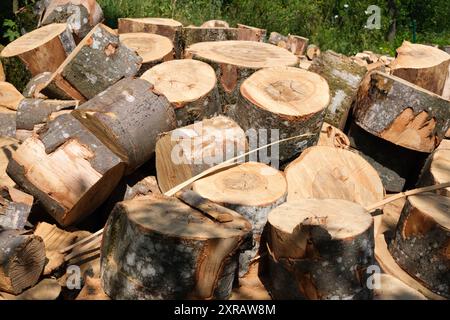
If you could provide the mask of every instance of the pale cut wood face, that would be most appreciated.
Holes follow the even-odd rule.
[[[124,33],[119,35],[120,42],[122,43],[131,49],[136,51],[139,56],[143,59],[143,63],[160,60],[172,52],[173,48],[172,42],[166,37],[155,34],[145,33]]]
[[[243,82],[240,90],[242,95],[248,100],[260,107],[274,113],[293,116],[304,116],[316,113],[326,108],[330,101],[330,93],[328,84],[325,79],[318,74],[297,68],[291,67],[275,67],[262,69],[256,72]]]
[[[24,97],[13,85],[7,82],[0,81],[0,106],[5,107],[12,110],[17,110],[17,108],[20,102]]]
[[[404,41],[401,47],[397,48],[397,56],[395,60],[390,64],[391,69],[410,68],[415,68],[419,69],[424,68],[429,68],[440,64],[445,61],[450,60],[450,55],[444,51],[427,45],[417,44],[413,44],[407,41]]]
[[[432,193],[423,193],[425,194],[416,195],[408,197],[408,200],[413,207],[420,211],[423,215],[427,216],[435,221],[439,225],[444,228],[450,231],[450,198]]]
[[[0,55],[3,57],[10,57],[18,55],[32,50],[37,48],[53,39],[58,36],[67,29],[67,23],[60,23],[58,24],[52,24],[36,29],[33,31],[26,34],[7,45],[1,53]]]
[[[166,18],[122,18],[125,20],[136,21],[136,22],[152,24],[159,25],[170,26],[175,27],[179,27],[183,25],[179,22],[175,20]]]
[[[215,62],[223,64],[228,64],[245,68],[257,69],[270,67],[285,66],[294,66],[298,64],[298,58],[287,50],[270,44],[252,41],[217,41],[213,42],[201,42],[191,45],[187,50],[188,53]]]
[[[216,84],[216,76],[212,67],[205,63],[200,61],[188,59],[178,60],[168,61],[155,66],[143,74],[141,78],[148,81],[154,85],[155,89],[165,95],[171,103],[177,103],[181,104],[195,101],[211,92]]]

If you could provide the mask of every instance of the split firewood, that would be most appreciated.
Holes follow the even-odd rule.
[[[58,283],[56,279],[50,279],[44,279],[31,288],[25,291],[18,295],[14,295],[0,292],[0,299],[11,300],[56,300],[59,296],[61,292],[61,287]]]
[[[344,129],[350,109],[358,91],[359,86],[366,73],[366,69],[353,62],[351,58],[345,56],[329,50],[321,54],[319,58],[315,59],[308,70],[317,73],[326,79],[330,88],[331,100],[325,115],[325,121],[343,131]]]
[[[92,28],[103,21],[103,13],[101,8],[95,0],[49,0],[45,2],[45,10],[40,21],[40,26],[47,25],[53,23],[60,23],[65,22],[69,25],[77,40],[80,40],[86,36]]]
[[[401,147],[383,139],[371,134],[358,126],[358,125],[352,121],[348,134],[352,148],[355,148],[361,156],[373,166],[380,176],[380,177],[387,192],[399,192],[405,188],[410,188],[416,185],[420,172],[423,167],[428,154]],[[408,162],[403,160],[408,158]]]
[[[205,22],[199,27],[208,28],[212,28],[217,27],[228,28],[230,27],[228,23],[226,21],[220,20],[210,20]]]
[[[16,183],[35,197],[47,211],[60,225],[65,226],[78,222],[91,213],[106,199],[118,183],[122,176],[126,165],[98,139],[74,118],[70,114],[65,114],[46,124],[39,134],[34,135],[21,144],[19,148],[14,152],[6,171]]]
[[[101,141],[121,158],[127,165],[127,173],[131,173],[149,159],[153,155],[158,134],[176,128],[175,113],[168,100],[162,95],[154,90],[152,85],[147,80],[126,78],[113,85],[76,109],[71,113]]]
[[[444,85],[447,77],[450,64],[450,55],[440,49],[425,45],[419,44],[413,44],[405,40],[400,48],[397,49],[397,58],[389,65],[394,75],[404,79],[416,85],[439,95],[443,94]]]
[[[252,224],[253,240],[253,246],[241,254],[239,258],[239,276],[242,277],[248,272],[251,264],[259,253],[261,238],[267,219],[269,212],[274,208],[285,202],[287,194],[287,185],[286,180],[281,172],[265,164],[256,162],[248,162],[219,172],[198,180],[192,184],[193,190],[203,197],[237,212],[249,220]]]
[[[403,147],[422,152],[432,152],[443,138],[450,125],[450,102],[439,96],[397,77],[378,72],[375,72],[367,75],[359,89],[353,112],[354,120],[360,127],[372,134]]]
[[[142,75],[146,71],[156,65],[166,61],[172,60],[174,55],[172,42],[168,38],[156,34],[142,33],[124,33],[119,35],[120,42],[131,49],[137,52],[137,53],[142,59],[142,64],[137,75],[138,76]]]
[[[36,284],[42,272],[45,262],[45,250],[42,238],[34,235],[24,235],[19,231],[13,230],[0,231],[0,290],[16,295],[20,293],[25,289]]]
[[[367,287],[367,279],[370,274],[366,272],[367,268],[374,264],[373,218],[362,206],[349,201],[337,199],[304,199],[298,201],[288,202],[276,208],[269,213],[268,222],[269,227],[268,246],[269,253],[268,258],[269,291],[274,299],[306,299],[310,300],[325,299],[370,299],[373,291]]]
[[[204,119],[219,115],[219,108],[218,93],[216,83],[216,75],[212,67],[205,63],[200,61],[188,59],[183,59],[163,63],[154,67],[140,77],[149,82],[154,86],[154,90],[163,94],[170,102],[174,108],[178,127],[185,126]]]
[[[306,51],[306,55],[309,60],[314,60],[321,55],[321,51],[319,47],[313,44],[309,44],[311,45],[308,45]]]
[[[13,152],[18,148],[19,141],[14,138],[4,136],[0,136],[0,186],[9,187],[15,187],[15,182],[7,175],[6,170],[9,161],[11,157]]]
[[[49,116],[53,113],[65,109],[72,109],[78,105],[78,100],[53,100],[33,99],[25,98],[20,102],[17,110],[16,121],[16,129],[33,130],[35,125],[44,123],[49,120]]]
[[[261,42],[265,42],[266,38],[267,31],[268,30],[255,27],[242,24],[237,24],[238,32],[238,39],[236,40],[254,41]]]
[[[186,49],[185,54],[188,57],[207,62],[214,68],[218,77],[218,83],[220,98],[220,103],[223,105],[236,103],[238,98],[240,85],[244,80],[257,70],[262,68],[282,66],[298,66],[298,58],[287,50],[265,43],[250,41],[216,41],[214,42],[202,42],[194,44]]]
[[[52,72],[42,72],[33,77],[27,84],[25,88],[22,93],[25,98],[37,98],[46,99],[47,97],[38,91],[52,78],[53,74]]]
[[[7,82],[0,81],[0,107],[4,107],[9,109],[12,110],[17,110],[17,108],[20,102],[24,97],[13,85]]]
[[[113,299],[224,299],[230,296],[240,248],[246,242],[252,227],[247,220],[235,212],[224,208],[227,214],[232,213],[232,221],[221,222],[211,217],[221,212],[214,211],[209,215],[185,204],[176,198],[152,195],[118,203],[111,214],[104,230],[101,259],[102,285],[106,293]],[[124,232],[119,230],[129,230]]]
[[[182,58],[183,49],[182,38],[182,24],[176,20],[163,18],[118,18],[118,31],[120,34],[125,33],[132,33],[141,32],[157,34],[169,38],[172,42],[174,47],[175,53],[175,57],[178,59]]]
[[[156,144],[156,167],[158,183],[162,192],[165,192],[185,181],[214,166],[237,155],[242,154],[247,150],[247,141],[244,131],[232,120],[226,117],[220,116],[211,119],[207,119],[195,124],[180,128],[161,135]]]
[[[143,60],[132,50],[120,43],[118,35],[111,29],[103,24],[99,24],[94,28],[88,34],[53,74],[51,78],[37,89],[36,93],[42,93],[51,98],[61,99],[65,100],[72,99],[79,100],[82,102],[95,96],[123,78],[133,76],[137,73]]]
[[[106,294],[103,289],[101,283],[101,279],[99,278],[92,277],[88,276],[85,280],[85,283],[82,289],[76,298],[76,300],[110,300],[110,299]]]
[[[10,137],[15,138],[16,136],[16,111],[10,109],[5,107],[0,106],[0,136],[5,137]]]
[[[349,139],[342,131],[335,127],[325,122],[324,122],[322,126],[317,145],[330,146],[338,148],[347,149],[350,147],[350,143]]]
[[[406,271],[425,286],[435,293],[444,297],[450,298],[450,282],[448,281],[450,272],[449,262],[450,222],[450,198],[430,193],[423,194],[408,197],[397,227],[394,239],[389,246],[389,249],[396,262]]]
[[[288,39],[287,36],[285,36],[277,32],[271,32],[269,36],[268,42],[271,44],[287,49],[287,43]]]
[[[421,186],[425,186],[434,185],[450,181],[450,142],[448,147],[442,146],[442,142],[441,144],[428,158],[422,170],[419,180],[418,185]],[[444,196],[450,197],[450,188],[436,190],[437,193]]]
[[[25,226],[33,204],[33,197],[15,188],[1,187],[0,190],[0,229],[8,229],[23,230]]]
[[[295,35],[288,35],[287,40],[287,45],[289,50],[294,54],[298,56],[303,56],[305,53],[308,46],[309,39],[307,38]]]
[[[33,76],[46,71],[52,72],[56,71],[66,58],[75,48],[75,43],[66,23],[61,24],[51,24],[28,33],[8,44],[2,51],[0,56],[6,58],[17,56],[24,62],[26,66]]]
[[[289,190],[287,201],[291,201],[314,198],[317,199],[341,199],[351,201],[359,204],[365,206],[372,204],[384,198],[384,191],[382,183],[375,169],[366,161],[361,157],[351,151],[327,146],[315,146],[307,149],[295,160],[286,167],[285,172]]]
[[[426,297],[418,291],[405,284],[405,283],[393,276],[385,273],[382,273],[377,276],[379,280],[379,285],[375,286],[373,291],[374,295],[374,300],[426,300]]]
[[[284,143],[278,146],[278,160],[283,163],[299,155],[301,151],[317,142],[323,120],[324,111],[330,100],[328,83],[320,76],[314,73],[297,68],[289,67],[279,67],[275,68],[265,68],[254,73],[241,84],[240,95],[236,105],[229,106],[224,110],[226,115],[233,119],[247,132],[252,129],[256,135],[260,130],[264,130],[276,128],[276,137],[271,136],[272,141],[289,137],[299,134],[309,134],[304,138]],[[277,152],[273,147],[270,152]]]

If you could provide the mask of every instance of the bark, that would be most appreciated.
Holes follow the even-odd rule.
[[[16,136],[16,112],[14,111],[0,106],[0,136],[6,137],[10,137],[15,138]]]
[[[2,188],[0,191],[0,229],[13,229],[20,230],[24,229],[26,223],[32,207],[33,203],[33,197],[26,194],[16,189],[9,191],[9,188]],[[14,193],[24,194],[18,200],[14,197]],[[11,196],[11,192],[13,192],[13,197]]]
[[[238,40],[239,36],[239,29],[235,28],[212,27],[208,28],[200,27],[184,27],[183,30],[183,44],[186,49],[193,44],[198,42],[215,41]]]
[[[238,40],[254,41],[261,42],[266,42],[266,38],[267,30],[241,24],[237,24],[238,30]]]

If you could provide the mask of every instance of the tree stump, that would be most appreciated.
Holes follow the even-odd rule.
[[[324,122],[322,126],[317,145],[330,146],[338,148],[347,149],[350,147],[350,141],[348,137],[340,130],[333,126],[325,122]]]
[[[163,94],[170,102],[174,108],[178,127],[186,126],[198,121],[218,115],[219,111],[218,93],[216,83],[216,76],[214,71],[211,66],[203,62],[189,59],[183,59],[163,63],[147,71],[141,78],[148,81],[154,86],[154,90]]]
[[[180,128],[161,135],[156,144],[156,166],[158,183],[162,192],[166,192],[172,188],[206,170],[222,162],[244,153],[247,149],[247,141],[244,131],[232,120],[223,116],[219,116],[211,119],[207,119],[195,124]]]
[[[13,85],[7,82],[4,82],[0,81],[0,107],[4,107],[9,109],[12,110],[17,110],[18,106],[20,102],[24,97]]]
[[[6,229],[23,230],[28,219],[33,203],[33,197],[17,189],[13,188],[3,187],[3,185],[0,189],[0,229]]]
[[[125,78],[87,102],[79,106],[72,114],[100,140],[121,158],[127,165],[127,174],[132,172],[148,160],[154,153],[157,138],[159,134],[176,128],[175,114],[168,100],[163,96],[155,91],[150,83],[142,79],[135,79]]]
[[[125,33],[119,35],[120,42],[129,48],[137,52],[137,53],[142,59],[142,64],[137,75],[140,76],[146,71],[156,65],[173,59],[173,43],[167,38],[156,34],[142,33]]]
[[[5,137],[10,137],[15,138],[16,136],[16,111],[0,106],[0,136]]]
[[[400,48],[397,49],[397,55],[395,60],[389,65],[392,70],[392,74],[408,81],[416,85],[439,95],[442,95],[450,64],[450,55],[442,50],[427,45],[417,44],[413,44],[405,40]]]
[[[421,186],[428,186],[443,183],[450,182],[450,149],[443,148],[439,147],[429,156],[422,170],[419,180],[418,185]],[[434,192],[441,195],[445,196],[450,197],[450,187],[447,188],[436,190]]]
[[[237,24],[238,32],[238,39],[236,40],[253,41],[262,42],[266,42],[266,37],[267,31],[268,30],[255,27],[242,24]]]
[[[223,105],[236,103],[239,95],[239,89],[242,82],[254,72],[259,69],[270,67],[283,66],[298,66],[298,58],[286,50],[269,44],[252,41],[217,41],[215,42],[205,42],[197,43],[187,48],[185,52],[186,56],[209,63],[213,67],[216,72],[221,104]]]
[[[237,255],[241,246],[246,240],[251,230],[251,225],[245,218],[230,210],[223,208],[231,221],[221,222],[215,219],[220,212],[206,213],[189,206],[174,198],[152,195],[118,203],[107,222],[103,236],[101,259],[102,284],[105,291],[112,299],[226,299],[230,295],[237,263]]]
[[[279,144],[276,148],[271,148],[272,153],[279,151],[278,158],[281,163],[286,162],[295,157],[303,150],[308,147],[316,144],[322,126],[324,111],[330,100],[328,83],[321,76],[298,68],[288,67],[279,67],[275,68],[265,68],[254,73],[241,84],[240,91],[240,96],[236,105],[230,106],[225,110],[225,114],[236,121],[245,131],[252,130],[258,131],[276,129],[277,138],[271,137],[272,141],[283,139],[302,134],[311,134],[308,136]]]
[[[75,42],[66,24],[50,24],[50,25],[40,28],[26,34],[7,45],[2,51],[0,57],[7,58],[17,56],[24,62],[27,68],[33,76],[46,71],[52,72],[56,71],[66,58],[75,48]]]
[[[260,249],[261,236],[267,221],[268,214],[274,208],[285,202],[287,194],[287,185],[286,180],[281,172],[271,167],[261,163],[255,162],[248,162],[219,172],[198,180],[194,182],[192,188],[196,192],[202,197],[224,206],[237,212],[249,220],[252,225],[254,242],[252,248],[243,252],[239,258],[239,276],[242,277],[248,273],[249,269]]]
[[[395,237],[389,246],[389,250],[397,263],[410,275],[432,291],[439,295],[450,298],[450,259],[449,255],[450,231],[450,198],[430,193],[423,194],[408,197],[397,226]]]
[[[175,57],[178,59],[182,58],[183,51],[182,38],[182,30],[183,28],[181,23],[172,19],[160,18],[118,18],[118,33],[132,33],[141,32],[157,34],[169,38],[172,42],[174,47],[175,53]]]
[[[37,199],[51,216],[62,226],[67,226],[80,221],[95,210],[109,195],[118,183],[123,175],[125,165],[122,161],[74,118],[70,114],[65,114],[48,123],[40,132],[23,142],[13,154],[6,171],[17,184]]]
[[[183,47],[186,48],[196,43],[211,41],[209,42],[215,41],[238,40],[240,32],[238,28],[212,27],[197,27],[194,26],[190,27],[183,27]]]
[[[450,125],[450,101],[397,77],[378,72],[374,72],[368,75],[361,85],[358,94],[353,113],[355,123],[368,132],[402,147],[422,152],[432,152],[443,138]]]
[[[325,121],[341,130],[344,130],[348,115],[353,102],[357,94],[359,86],[366,72],[365,68],[358,65],[350,58],[336,53],[332,51],[327,51],[314,60],[308,70],[317,73],[327,80],[331,94],[331,101],[327,109],[325,116]]]
[[[382,183],[375,169],[366,161],[361,157],[351,151],[325,146],[315,146],[307,149],[295,160],[286,167],[285,172],[289,190],[287,201],[291,201],[314,198],[317,199],[341,199],[351,201],[359,204],[365,207],[384,199],[384,191]]]
[[[92,28],[103,21],[103,13],[101,8],[95,0],[50,0],[46,2],[45,10],[40,21],[41,26],[47,25],[53,23],[67,23],[76,37],[78,41],[84,38]]]
[[[298,56],[303,56],[305,53],[308,46],[309,39],[307,38],[295,35],[288,35],[287,40],[287,45],[289,50],[294,54]]]
[[[119,38],[114,31],[105,25],[100,24],[93,28],[90,32],[78,45],[75,49],[59,67],[53,74],[51,78],[40,87],[36,92],[41,92],[50,98],[61,99],[74,99],[82,102],[95,96],[123,78],[133,76],[137,73],[143,60],[132,50],[120,43]]]
[[[306,57],[310,60],[314,60],[321,55],[321,51],[319,47],[313,44],[311,44],[307,46],[306,53]]]
[[[77,100],[55,100],[33,99],[25,98],[20,102],[17,110],[16,123],[16,129],[30,130],[34,129],[35,125],[42,124],[48,121],[49,117],[52,113],[66,109],[72,109],[79,105]]]
[[[211,20],[204,22],[200,27],[208,28],[219,27],[228,28],[230,27],[228,23],[226,21],[220,20]]]
[[[269,253],[268,257],[269,291],[274,299],[306,299],[310,300],[341,299],[370,299],[373,291],[367,287],[368,274],[366,269],[374,263],[374,249],[373,218],[363,207],[350,201],[334,199],[305,199],[297,201],[285,203],[271,211],[268,218],[268,245]]]
[[[25,289],[36,284],[42,272],[45,262],[45,248],[41,237],[30,235],[22,235],[20,231],[14,230],[8,230],[4,231],[0,231],[0,290],[16,295],[20,293]]]

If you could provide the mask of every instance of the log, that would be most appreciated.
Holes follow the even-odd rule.
[[[422,152],[432,152],[443,138],[450,125],[450,102],[433,93],[397,77],[378,72],[375,72],[367,75],[360,87],[355,104],[353,114],[355,123],[368,132],[402,147]]]
[[[341,299],[372,299],[372,290],[367,287],[367,279],[369,275],[365,270],[374,263],[374,249],[373,218],[363,207],[350,201],[335,199],[305,199],[292,202],[288,202],[271,211],[268,218],[268,273],[271,279],[267,281],[269,285],[269,291],[274,299],[306,299],[310,300]]]
[[[73,111],[72,114],[101,141],[127,164],[127,175],[132,172],[147,161],[154,154],[157,137],[160,133],[176,128],[175,114],[168,100],[162,95],[154,90],[152,85],[146,80],[126,78],[120,81]]]
[[[46,96],[41,93],[37,92],[39,88],[43,87],[45,83],[47,83],[52,77],[53,73],[46,71],[48,72],[43,72],[38,74],[31,79],[26,85],[25,88],[22,93],[25,98],[40,98],[44,99],[47,98]]]
[[[359,204],[365,207],[378,201],[384,200],[384,191],[382,183],[376,171],[363,158],[348,150],[325,146],[315,146],[307,149],[295,160],[288,165],[285,169],[285,173],[289,190],[287,201],[291,201],[314,198],[317,199],[341,199],[351,201]]]
[[[52,24],[35,30],[26,34],[7,45],[2,51],[0,57],[7,58],[18,56],[24,63],[33,76],[46,71],[52,72],[56,71],[66,58],[75,48],[75,43],[66,23],[61,24]]]
[[[238,39],[236,40],[253,41],[262,42],[266,42],[266,37],[267,31],[268,30],[255,27],[242,24],[237,24],[238,32]]]
[[[326,79],[330,88],[331,100],[325,115],[325,121],[341,130],[344,130],[350,109],[358,91],[359,86],[366,73],[366,69],[353,62],[351,58],[345,56],[331,51],[326,51],[317,58],[313,62],[308,70],[317,73]]]
[[[16,136],[16,111],[11,110],[7,108],[0,106],[0,136],[6,137],[10,137],[15,138]]]
[[[20,293],[25,289],[36,284],[42,272],[45,262],[45,250],[43,242],[41,238],[33,235],[22,235],[18,230],[8,230],[4,231],[0,231],[0,257],[0,290],[16,295]]]
[[[94,28],[88,34],[53,74],[51,78],[36,90],[37,94],[41,92],[50,98],[66,100],[74,99],[82,102],[95,96],[123,78],[133,76],[137,73],[143,60],[135,52],[124,45],[120,44],[119,38],[113,30],[103,24],[99,24]]]
[[[193,26],[191,27],[184,27],[182,34],[183,43],[183,47],[186,48],[196,43],[203,42],[221,41],[232,40],[238,40],[240,32],[237,28],[211,27],[197,27]]]
[[[66,109],[72,109],[78,105],[78,100],[55,100],[33,99],[25,98],[20,102],[17,110],[16,121],[16,129],[33,130],[35,125],[41,124],[47,122],[49,119],[49,117],[52,113]]]
[[[210,20],[205,22],[199,27],[208,28],[212,28],[217,27],[228,28],[230,27],[228,23],[226,21],[220,20]]]
[[[13,85],[7,82],[0,81],[0,107],[4,107],[9,109],[12,110],[17,110],[17,108],[20,102],[24,97]]]
[[[450,148],[441,147],[443,143],[431,154],[429,156],[423,168],[418,182],[418,186],[425,186],[434,185],[450,181]],[[434,191],[438,194],[445,196],[450,197],[450,188],[445,188]]]
[[[18,148],[19,141],[15,139],[10,137],[0,136],[0,186],[9,187],[14,187],[15,185],[14,181],[10,178],[6,172],[6,168],[14,150]]]
[[[98,139],[69,114],[65,114],[46,124],[39,134],[34,135],[21,144],[13,154],[6,171],[18,185],[39,200],[44,209],[62,226],[67,226],[78,222],[90,214],[108,197],[123,175],[125,165],[120,158],[113,153]]]
[[[156,34],[167,37],[172,41],[174,48],[175,53],[175,57],[178,59],[182,58],[183,53],[182,34],[182,24],[176,20],[163,18],[118,18],[118,30],[119,34],[124,33],[131,33],[142,32]]]
[[[285,36],[277,32],[271,32],[269,36],[268,42],[271,44],[287,49],[287,40],[288,40],[287,36]]]
[[[0,81],[5,81],[6,79],[5,72],[3,68],[3,65],[0,59]]]
[[[425,45],[419,44],[413,44],[407,41],[404,41],[401,47],[397,48],[397,55],[394,61],[389,65],[392,70],[392,74],[413,83],[418,86],[435,93],[438,95],[442,95],[450,64],[450,55],[440,49]]]
[[[350,141],[348,137],[339,129],[325,122],[324,122],[322,126],[317,145],[322,146],[330,146],[338,148],[347,149],[350,147]]]
[[[227,214],[231,213],[232,221],[220,222],[205,213],[187,205],[175,198],[152,195],[118,203],[108,219],[103,236],[101,256],[101,270],[102,285],[106,293],[113,299],[226,299],[230,295],[237,263],[237,253],[246,240],[251,230],[251,225],[246,219],[231,210],[223,208]],[[221,213],[214,210],[213,215]]]
[[[136,76],[141,76],[146,71],[154,66],[163,62],[172,60],[174,55],[172,42],[167,38],[156,34],[142,33],[124,33],[119,35],[120,42],[132,50],[136,51],[138,55],[142,58],[142,64]]]
[[[286,50],[269,44],[251,41],[217,41],[213,42],[203,42],[194,44],[186,49],[184,56],[209,63],[213,67],[216,72],[220,97],[220,102],[222,106],[236,103],[239,93],[239,89],[242,82],[254,72],[259,69],[270,67],[283,66],[298,66],[298,58]]]
[[[272,141],[282,139],[301,134],[311,134],[303,138],[292,140],[279,145],[275,148],[271,148],[271,152],[276,154],[278,148],[278,155],[271,154],[271,158],[277,157],[280,162],[284,163],[298,156],[305,148],[316,144],[322,126],[324,111],[330,100],[328,83],[320,76],[314,73],[297,68],[289,67],[279,67],[275,68],[265,68],[254,73],[241,84],[240,95],[236,105],[228,106],[224,111],[226,115],[233,119],[247,132],[253,129],[256,134],[262,130],[276,129],[276,137],[271,136]]]
[[[270,211],[285,202],[287,194],[287,185],[286,180],[281,172],[267,165],[256,162],[248,162],[219,172],[198,180],[192,184],[192,189],[202,197],[210,200],[223,206],[233,210],[240,214],[251,222],[253,235],[253,246],[249,249],[244,251],[239,258],[239,276],[242,277],[246,275],[249,270],[260,250],[261,237]]]
[[[19,190],[12,188],[4,187],[0,187],[0,229],[8,229],[23,230],[28,219],[33,203],[33,197]]]
[[[183,59],[163,63],[154,67],[143,74],[141,78],[151,83],[156,91],[162,93],[170,102],[174,108],[178,127],[186,126],[198,121],[218,115],[220,106],[218,101],[218,92],[215,73],[211,66],[203,62],[189,59]]]
[[[244,131],[232,120],[223,116],[219,116],[211,119],[207,119],[195,124],[180,128],[161,135],[156,144],[156,167],[158,183],[162,192],[165,192],[194,176],[224,161],[232,158],[236,155],[243,154],[247,149],[247,143]]]
[[[287,40],[287,45],[289,50],[294,54],[298,56],[303,56],[306,52],[306,50],[308,46],[309,39],[307,38],[295,35],[288,35]]]
[[[439,295],[450,298],[450,284],[448,280],[450,273],[449,242],[450,244],[450,218],[449,214],[450,210],[450,198],[430,193],[423,194],[408,197],[406,204],[403,209],[396,231],[394,239],[389,246],[389,250],[397,263],[407,272],[430,290]]]
[[[127,185],[125,194],[123,198],[123,200],[131,200],[137,197],[144,196],[151,194],[162,194],[159,188],[156,178],[153,176],[149,176],[139,181],[135,184],[133,186]]]
[[[46,1],[45,10],[40,21],[39,25],[44,26],[53,23],[67,23],[78,41],[84,38],[94,26],[103,21],[103,13],[101,8],[95,0],[51,0]]]
[[[311,45],[308,45],[306,51],[306,55],[309,60],[313,60],[320,56],[321,55],[321,51],[319,47],[313,44],[309,44]]]

